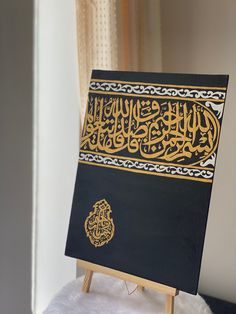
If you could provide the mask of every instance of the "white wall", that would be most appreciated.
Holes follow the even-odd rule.
[[[35,7],[36,16],[35,35],[35,64],[36,68],[35,81],[35,169],[35,206],[34,210],[35,223],[34,227],[35,237],[34,260],[35,267],[34,272],[35,281],[33,306],[35,313],[41,313],[55,293],[64,285],[75,277],[76,271],[75,260],[64,256],[64,252],[75,179],[77,165],[79,144],[79,115],[76,40],[76,28],[75,5],[74,0],[38,0]]]
[[[0,5],[0,144],[0,262],[0,313],[7,314],[29,314],[31,302],[31,229],[32,207],[32,118],[33,101],[32,70],[33,44],[33,5],[31,0],[16,1],[12,0],[1,0]]]
[[[201,0],[195,1],[191,0],[166,0],[161,2],[163,62],[163,71],[167,72],[218,73],[230,74],[230,78],[228,94],[223,122],[222,133],[220,141],[216,171],[212,194],[203,259],[200,281],[200,291],[207,294],[231,301],[236,303],[236,169],[235,165],[236,147],[236,124],[235,120],[236,114],[236,37],[235,33],[236,27],[236,0]]]

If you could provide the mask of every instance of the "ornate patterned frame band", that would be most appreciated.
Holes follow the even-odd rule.
[[[90,88],[87,109],[82,136],[79,162],[91,165],[139,173],[207,182],[212,182],[214,174],[214,169],[221,122],[226,92],[226,88],[220,87],[188,86],[105,80],[93,79],[90,84]]]
[[[221,101],[225,99],[226,93],[226,88],[222,87],[214,87],[194,86],[158,84],[150,83],[133,82],[105,80],[93,79],[95,80],[91,80],[90,87],[90,92],[106,93],[109,92],[111,93],[128,94],[143,96],[163,96],[186,98],[193,98],[206,100],[207,99],[214,101]]]

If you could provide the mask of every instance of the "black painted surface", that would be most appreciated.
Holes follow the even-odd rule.
[[[193,294],[197,292],[200,268],[208,213],[212,184],[203,182],[142,174],[82,164],[79,163],[66,249],[66,255],[82,259],[148,279],[162,283]],[[115,226],[115,236],[107,245],[97,248],[90,243],[84,231],[84,223],[95,202],[105,198],[112,207],[112,216]],[[173,84],[220,86],[227,86],[228,76],[183,75],[155,73],[139,73],[129,72],[125,74],[126,81],[143,81]],[[94,71],[92,77],[122,80],[125,72],[114,72]]]
[[[234,303],[229,302],[212,297],[204,295],[202,295],[202,296],[214,314],[236,314],[236,304]]]

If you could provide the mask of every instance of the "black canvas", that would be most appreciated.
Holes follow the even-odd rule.
[[[91,80],[87,108],[82,134],[79,162],[66,248],[66,255],[88,261],[171,286],[193,294],[197,293],[199,276],[204,240],[222,118],[228,80],[228,75],[201,75],[107,71],[93,70]]]

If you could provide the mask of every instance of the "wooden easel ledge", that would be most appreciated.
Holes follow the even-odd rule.
[[[143,287],[152,289],[162,293],[166,294],[166,301],[165,314],[174,314],[174,297],[178,295],[178,289],[149,280],[136,276],[123,272],[119,271],[106,267],[86,261],[79,259],[78,258],[77,263],[78,266],[85,269],[86,271],[83,284],[82,291],[86,293],[89,292],[93,274],[93,272],[97,272],[112,276],[118,278],[122,280],[131,282],[137,284],[142,291],[145,288]]]

